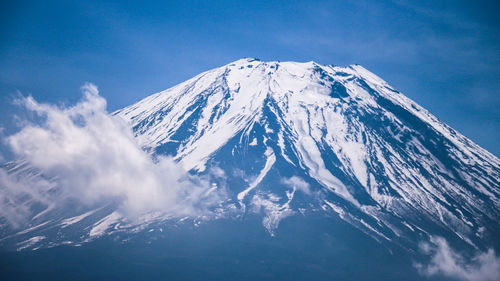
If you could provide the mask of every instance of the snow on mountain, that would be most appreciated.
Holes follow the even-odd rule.
[[[435,234],[451,236],[474,247],[486,247],[491,237],[500,236],[500,160],[439,120],[423,108],[394,89],[383,80],[359,65],[343,67],[321,65],[314,62],[265,62],[254,59],[241,59],[225,66],[204,72],[189,80],[113,113],[128,122],[141,146],[153,156],[170,155],[192,173],[202,175],[215,168],[220,170],[232,198],[222,207],[224,215],[242,217],[249,213],[261,214],[264,227],[273,235],[279,232],[279,222],[289,216],[313,213],[324,213],[337,216],[378,240],[401,244],[416,243],[423,237]],[[63,228],[96,217],[80,231],[86,239],[124,229],[138,231],[147,225],[163,219],[144,219],[144,223],[126,227],[117,212],[109,207],[85,212],[63,220],[59,225]],[[47,240],[46,235],[35,231],[32,240],[26,240],[22,247]]]

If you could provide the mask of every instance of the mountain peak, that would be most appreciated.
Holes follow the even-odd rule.
[[[190,132],[199,137],[218,128],[225,132],[218,132],[220,143],[216,144],[212,141],[213,150],[203,149],[210,154],[239,132],[262,116],[267,102],[271,101],[277,105],[288,108],[293,103],[308,103],[323,107],[355,99],[370,102],[365,96],[370,96],[371,92],[361,88],[356,83],[363,80],[363,87],[383,88],[384,95],[394,95],[395,91],[387,87],[385,82],[360,66],[343,67],[323,66],[313,62],[298,63],[294,62],[267,62],[245,58],[201,74],[172,88],[151,96],[138,103],[117,112],[120,116],[134,122],[136,131],[151,136],[148,143],[143,144],[148,147],[156,147],[173,141],[177,143],[178,139],[171,139],[181,127],[188,126],[185,122],[196,115],[196,128],[191,128]],[[195,161],[185,161],[187,170],[194,168],[203,170],[204,161],[209,155],[201,153]],[[167,111],[172,119],[164,119]],[[358,88],[351,88],[350,84],[356,84]],[[187,138],[183,139],[187,143]]]

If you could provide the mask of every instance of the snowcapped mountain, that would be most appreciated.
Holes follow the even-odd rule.
[[[176,86],[148,97],[113,114],[129,124],[142,147],[154,157],[169,155],[194,175],[218,175],[213,181],[214,188],[225,188],[229,198],[217,207],[216,216],[207,219],[197,218],[176,219],[160,214],[148,214],[133,222],[128,222],[111,204],[92,209],[62,212],[42,210],[34,219],[30,228],[5,235],[4,241],[15,241],[18,249],[43,247],[63,244],[78,244],[109,234],[163,231],[165,224],[189,221],[195,224],[225,218],[244,220],[246,216],[257,214],[270,235],[280,236],[279,224],[288,218],[296,216],[322,215],[339,218],[380,242],[399,245],[410,249],[431,235],[441,235],[474,248],[484,248],[498,242],[500,235],[500,160],[439,120],[423,108],[393,88],[380,78],[359,65],[343,67],[321,65],[314,62],[265,62],[254,59],[241,59],[225,66],[210,70]],[[5,167],[9,173],[35,174],[26,163],[12,163]]]

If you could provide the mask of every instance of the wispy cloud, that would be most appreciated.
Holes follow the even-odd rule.
[[[0,196],[3,202],[9,202],[8,207],[0,205],[0,214],[14,224],[22,222],[22,218],[29,216],[30,209],[25,205],[14,202],[26,194],[32,202],[37,200],[48,205],[58,205],[69,199],[87,205],[110,201],[119,203],[119,207],[122,212],[132,217],[151,211],[162,211],[175,216],[204,214],[214,204],[220,201],[224,194],[221,190],[215,193],[208,177],[203,178],[192,176],[173,160],[167,157],[160,157],[154,160],[139,146],[133,136],[131,129],[118,117],[110,116],[106,111],[106,100],[99,95],[96,85],[86,83],[82,88],[84,99],[72,107],[61,107],[39,103],[31,97],[21,98],[18,102],[42,121],[26,123],[19,132],[5,138],[5,142],[19,159],[24,159],[34,168],[42,172],[45,177],[52,179],[58,191],[55,195],[48,196],[46,192],[51,182],[43,182],[39,179],[29,182],[24,178],[16,178],[4,172],[0,175]]]
[[[8,174],[4,169],[0,169],[0,218],[4,219],[14,228],[22,227],[28,220],[28,218],[32,216],[31,203],[33,203],[46,206],[48,209],[51,205],[51,202],[57,202],[54,200],[50,200],[54,185],[50,182],[43,178],[39,178],[35,179],[29,176],[19,177],[18,175]]]
[[[461,280],[480,281],[496,281],[500,275],[500,258],[496,256],[494,250],[490,249],[486,252],[478,252],[473,257],[468,259],[463,256],[452,249],[444,238],[440,237],[432,237],[430,243],[422,243],[419,248],[426,254],[430,256],[430,260],[428,264],[423,264],[419,263],[415,265],[421,274],[428,276],[444,276]]]

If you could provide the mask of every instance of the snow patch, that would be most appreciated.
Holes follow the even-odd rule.
[[[267,156],[266,162],[264,167],[260,172],[256,179],[250,184],[248,188],[243,191],[239,193],[238,192],[237,199],[241,202],[245,198],[247,194],[257,186],[267,174],[275,162],[276,161],[276,157],[274,153],[271,148],[267,147],[265,154],[266,158]]]
[[[103,235],[111,226],[112,225],[117,222],[122,218],[121,214],[115,211],[116,212],[113,212],[109,215],[97,222],[91,230],[90,229],[89,236],[91,237],[95,237]]]

